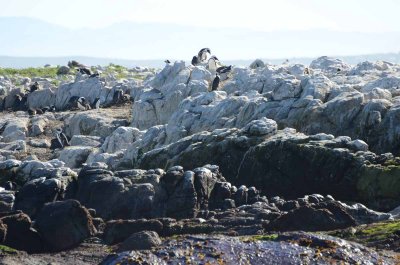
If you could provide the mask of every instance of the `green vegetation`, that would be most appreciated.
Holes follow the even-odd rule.
[[[4,245],[0,245],[0,253],[11,254],[16,254],[18,251],[17,250],[10,247]]]
[[[387,239],[395,233],[400,233],[400,221],[393,221],[391,222],[385,222],[373,224],[358,232],[357,232],[355,236],[363,239],[368,242],[379,241]]]
[[[358,179],[357,188],[360,198],[370,206],[385,210],[389,210],[399,205],[400,191],[400,166],[391,164],[387,166],[375,165],[365,166],[360,173],[360,177]],[[384,199],[385,203],[383,204],[378,202],[377,198]]]
[[[351,228],[352,231],[350,233],[349,229],[333,231],[327,234],[348,240],[354,241],[368,246],[381,247],[385,248],[389,247],[389,249],[398,247],[391,244],[387,245],[387,242],[392,242],[392,238],[396,239],[398,234],[400,234],[400,221],[388,221],[371,224],[367,225],[363,225],[355,228]]]
[[[32,67],[28,68],[19,69],[7,68],[0,68],[0,76],[9,76],[7,77],[19,76],[32,78],[35,77],[50,78],[54,78],[58,75],[57,74],[58,67],[41,67],[35,68]]]
[[[110,63],[109,66],[107,66],[105,71],[102,73],[107,74],[111,74],[115,75],[117,79],[123,79],[128,77],[129,73],[127,68],[123,66]]]
[[[267,234],[265,235],[257,235],[249,237],[244,237],[244,238],[243,242],[247,242],[264,241],[275,241],[280,236],[277,234]]]
[[[134,79],[144,80],[146,76],[139,73],[130,72],[128,68],[120,65],[112,64],[113,63],[109,64],[103,72],[103,74],[109,75],[107,74],[116,75],[114,76],[118,79],[135,78]],[[92,70],[96,70],[94,69],[92,68]]]
[[[32,67],[20,69],[8,68],[0,68],[0,76],[13,77],[26,77],[33,78],[38,77],[45,78],[49,78],[56,79],[51,82],[56,86],[58,86],[62,80],[67,80],[69,76],[63,75],[57,75],[58,70],[59,66],[55,67]],[[117,79],[136,78],[134,79],[144,80],[146,76],[140,73],[130,72],[129,69],[123,66],[114,64],[111,64],[107,66],[103,72],[103,75],[114,75]],[[97,70],[95,66],[90,68],[94,72]],[[76,70],[72,69],[69,74],[74,74]],[[15,85],[20,85],[19,83]]]
[[[278,238],[278,234],[270,234],[268,235],[259,235],[252,237],[256,240],[263,241],[273,241],[277,239]]]

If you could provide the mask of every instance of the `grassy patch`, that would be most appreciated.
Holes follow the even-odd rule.
[[[398,234],[400,234],[400,221],[384,221],[386,222],[381,222],[367,225],[363,225],[355,228],[354,229],[353,233],[349,233],[347,229],[345,230],[339,230],[330,232],[327,234],[348,240],[350,240],[364,244],[368,246],[375,246],[380,244],[394,237]]]
[[[266,235],[256,235],[248,237],[244,237],[243,243],[244,242],[248,242],[265,241],[274,241],[278,238],[278,234],[268,234]]]
[[[400,221],[394,221],[390,222],[385,222],[373,224],[368,226],[364,229],[360,230],[355,236],[358,237],[358,236],[365,239],[365,241],[379,241],[387,239],[395,233],[400,233]]]
[[[255,239],[253,240],[266,241],[273,241],[277,239],[278,238],[278,234],[271,234],[267,235],[259,235],[252,237]]]
[[[31,67],[29,68],[18,69],[10,68],[0,68],[0,76],[5,76],[9,77],[18,76],[33,78],[36,77],[49,78],[53,78],[57,76],[57,73],[58,67],[39,67],[35,68]]]
[[[0,245],[0,253],[15,254],[18,252],[17,250],[10,247],[4,245]]]
[[[107,66],[105,71],[103,72],[106,74],[111,74],[115,75],[117,79],[123,79],[128,77],[127,71],[129,70],[125,67],[120,65],[112,64],[112,63]]]

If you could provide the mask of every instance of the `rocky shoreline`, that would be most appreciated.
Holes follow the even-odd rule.
[[[249,67],[234,67],[222,80],[217,91],[209,91],[214,75],[205,65],[187,65],[183,62],[167,63],[164,69],[157,70],[145,68],[123,69],[114,66],[90,68],[101,73],[94,78],[65,66],[56,78],[13,76],[0,77],[0,195],[0,259],[2,264],[201,264],[263,264],[271,262],[286,264],[329,264],[333,263],[360,264],[396,264],[398,251],[400,188],[400,65],[385,62],[363,63],[353,66],[334,58],[320,57],[308,65],[268,65],[258,61]],[[98,98],[101,103],[100,109],[78,110],[71,105],[72,100],[83,96],[91,105]],[[68,140],[68,146],[52,149],[52,142],[57,140],[56,129],[60,129]],[[15,109],[17,95],[26,96],[26,110]],[[42,109],[52,105],[56,110],[34,115],[27,109]],[[27,93],[32,82],[38,82],[40,89]],[[115,99],[118,94],[127,95],[125,100]]]

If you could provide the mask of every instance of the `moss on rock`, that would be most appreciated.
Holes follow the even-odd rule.
[[[357,188],[360,199],[372,207],[384,210],[390,210],[396,207],[400,204],[400,166],[391,165],[387,166],[375,165],[369,165],[362,168],[357,182]]]

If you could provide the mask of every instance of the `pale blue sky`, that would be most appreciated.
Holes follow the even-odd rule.
[[[288,29],[309,29],[320,28],[344,31],[376,32],[391,31],[400,31],[399,13],[400,9],[400,1],[396,0],[283,0],[200,0],[95,0],[0,0],[0,16],[20,16],[38,18],[56,24],[71,28],[92,27],[101,27],[123,21],[148,22],[159,22],[212,27],[238,27],[264,31]]]
[[[400,24],[399,20],[400,0],[224,0],[49,0],[0,0],[0,30],[2,37],[0,44],[0,55],[15,56],[69,56],[74,55],[100,57],[134,59],[189,59],[201,48],[210,47],[218,56],[227,59],[278,58],[297,57],[315,57],[325,55],[333,56],[396,52],[400,52]]]

